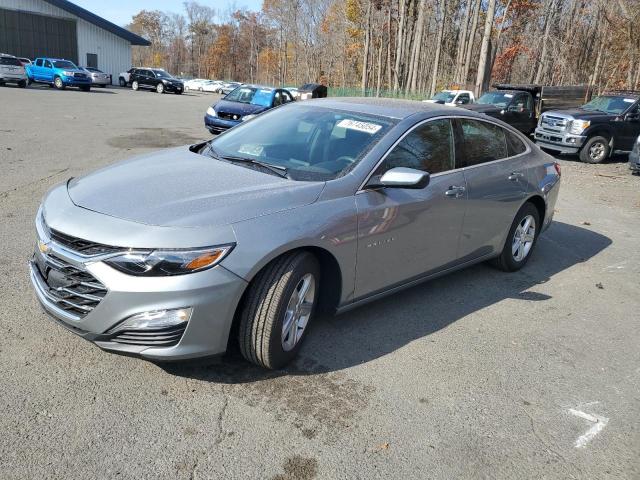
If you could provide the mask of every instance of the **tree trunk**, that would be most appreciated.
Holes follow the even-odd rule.
[[[481,0],[477,0],[474,10],[474,14],[472,26],[471,30],[467,44],[465,61],[464,68],[462,75],[462,81],[466,86],[468,78],[471,61],[471,58],[475,41],[481,5]]]
[[[444,26],[446,19],[446,0],[440,0],[440,8],[441,16],[437,38],[435,56],[433,67],[432,78],[429,94],[430,97],[434,95],[437,83],[438,76],[439,64],[440,56],[442,48],[442,42],[444,30]],[[490,0],[493,1],[495,4],[495,0]]]
[[[412,92],[415,92],[417,88],[419,61],[423,39],[423,35],[425,19],[426,4],[426,0],[421,0],[420,3],[416,29],[411,58],[409,73],[409,87]]]
[[[496,0],[489,0],[488,8],[486,13],[486,17],[484,30],[481,47],[475,86],[475,93],[476,97],[480,96],[486,76],[487,64],[489,53],[489,42],[494,19],[493,19],[495,12]]]
[[[365,42],[363,58],[363,63],[361,83],[362,95],[365,96],[368,80],[368,65],[370,45],[371,33],[371,0],[367,2],[366,24],[365,33]]]
[[[465,45],[468,31],[472,0],[467,0],[465,10],[464,19],[462,23],[462,29],[458,37],[458,43],[456,57],[456,68],[454,74],[454,81],[458,83],[462,82],[461,76],[463,72],[464,68]]]

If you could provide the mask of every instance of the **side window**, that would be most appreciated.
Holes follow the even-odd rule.
[[[522,153],[526,151],[526,146],[519,137],[515,134],[506,130],[505,131],[508,154],[509,157],[517,155]]]
[[[468,119],[460,119],[459,121],[462,138],[459,139],[459,148],[456,149],[456,168],[462,168],[505,158],[508,156],[504,129],[496,125],[486,122]]]
[[[49,60],[45,60],[44,65],[45,68],[52,68],[52,65],[50,61]]]
[[[470,103],[470,99],[469,94],[465,94],[467,93],[463,94],[459,94],[461,95],[458,97],[457,103],[462,104],[468,104]]]
[[[453,169],[453,134],[450,120],[442,120],[429,121],[415,128],[395,146],[375,173],[377,175],[381,175],[391,168],[400,167],[406,167],[421,170],[433,174]]]
[[[42,67],[43,65],[43,61],[40,57],[38,60],[37,58],[35,65],[38,67]]]

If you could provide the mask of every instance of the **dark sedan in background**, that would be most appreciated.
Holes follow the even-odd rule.
[[[287,90],[255,85],[246,85],[236,88],[222,99],[208,108],[204,118],[206,128],[213,134],[218,134],[243,122],[252,118],[256,115],[274,107],[294,101],[293,97]]]
[[[133,91],[141,88],[154,90],[159,93],[171,92],[177,94],[182,94],[184,90],[184,85],[182,81],[174,77],[162,69],[151,69],[135,68],[130,75],[130,80]]]

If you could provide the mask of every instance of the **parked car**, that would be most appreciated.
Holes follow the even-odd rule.
[[[103,87],[103,88],[112,83],[112,75],[105,73],[98,69],[93,67],[79,67],[86,71],[90,77],[92,85],[97,85]]]
[[[136,68],[131,68],[125,72],[121,72],[119,75],[119,85],[122,87],[126,87],[130,85],[130,77],[133,72]]]
[[[615,153],[629,153],[632,149],[637,137],[640,133],[640,91],[611,91],[599,96],[578,108],[544,112],[535,131],[535,139],[540,147],[562,153],[578,154],[581,161],[589,163],[600,163]]]
[[[629,166],[633,174],[640,174],[640,135],[639,135],[629,156]]]
[[[78,88],[84,91],[90,91],[91,85],[91,80],[88,73],[68,60],[42,57],[44,58],[37,58],[34,63],[25,67],[28,79],[28,83],[45,83],[51,85],[60,90],[62,90],[69,86]]]
[[[185,81],[183,81],[184,85],[184,90],[187,91],[191,90],[202,91],[202,85],[206,82],[210,81],[206,79],[202,79],[196,78],[198,79],[192,79]]]
[[[32,63],[33,62],[29,59],[25,57],[17,57],[20,62],[21,62],[23,66],[25,66]]]
[[[220,93],[226,95],[242,85],[241,83],[235,82],[228,82],[223,85],[218,89],[218,93]]]
[[[168,92],[182,95],[184,88],[183,82],[173,77],[168,73],[162,69],[151,68],[147,69],[137,68],[131,73],[130,78],[132,89],[136,91],[141,88],[154,90],[159,93],[163,93]]]
[[[299,87],[298,92],[298,99],[303,100],[313,99],[318,98],[326,98],[328,95],[328,91],[327,87],[321,84],[313,83],[308,83]]]
[[[17,84],[19,87],[24,88],[27,86],[27,77],[24,66],[17,57],[6,54],[0,54],[0,86],[9,83]]]
[[[432,103],[437,103],[449,105],[467,105],[475,102],[475,98],[474,93],[468,90],[442,90],[434,95],[431,99],[422,101]]]
[[[205,92],[213,93],[218,92],[222,84],[222,82],[218,81],[208,81],[203,83],[200,91]]]
[[[204,119],[205,127],[213,134],[218,134],[271,108],[294,101],[294,99],[287,90],[255,85],[245,85],[237,88],[207,109]]]
[[[582,104],[589,95],[589,89],[585,86],[556,86],[498,84],[494,86],[497,90],[487,92],[478,98],[475,104],[459,105],[463,108],[482,113],[503,120],[527,135],[532,134],[537,124],[540,114],[549,109],[577,107]]]
[[[342,312],[428,279],[490,259],[506,272],[520,269],[530,260],[539,236],[551,223],[560,183],[560,170],[553,158],[542,152],[529,139],[505,123],[473,112],[420,102],[366,98],[298,101],[272,110],[208,142],[143,155],[64,182],[48,192],[36,216],[37,244],[29,270],[35,293],[45,309],[71,331],[107,350],[155,360],[175,360],[221,354],[234,342],[249,361],[267,368],[280,368],[295,357],[318,309]]]
[[[295,87],[282,87],[289,92],[294,99],[295,100],[297,100],[299,98],[300,92],[299,94],[299,89]]]

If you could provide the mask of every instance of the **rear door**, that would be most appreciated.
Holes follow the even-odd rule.
[[[447,119],[435,119],[419,124],[406,134],[373,172],[373,176],[381,175],[393,167],[409,167],[429,172],[431,176],[430,183],[422,189],[384,188],[363,189],[355,195],[358,214],[358,244],[356,286],[356,297],[361,298],[422,276],[442,270],[457,263],[459,238],[465,213],[466,199],[464,173],[454,169],[454,139],[451,121]]]
[[[501,250],[505,236],[528,190],[528,175],[527,147],[518,135],[493,123],[481,120],[460,118],[456,122],[456,167],[463,168],[467,189],[467,209],[461,235],[459,256],[466,260],[470,260],[494,253]]]
[[[53,82],[54,76],[53,65],[51,61],[49,60],[44,60],[44,64],[42,70],[42,74],[43,80],[44,80],[48,82]]]

